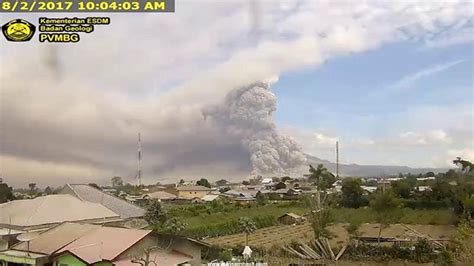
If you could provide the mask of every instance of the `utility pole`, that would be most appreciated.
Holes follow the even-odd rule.
[[[138,185],[140,186],[142,185],[141,180],[141,134],[139,131],[138,136],[138,173],[137,171]]]
[[[336,141],[336,178],[339,178],[339,154],[338,141]]]

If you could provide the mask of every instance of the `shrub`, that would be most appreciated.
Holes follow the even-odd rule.
[[[433,250],[429,242],[425,239],[420,239],[415,243],[414,248],[414,258],[416,262],[423,263],[428,262],[433,260]]]

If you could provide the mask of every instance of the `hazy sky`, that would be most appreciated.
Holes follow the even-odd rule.
[[[8,43],[2,38],[0,46],[0,172],[8,183],[62,184],[66,182],[104,182],[114,175],[121,175],[131,182],[136,170],[136,134],[142,131],[144,176],[148,182],[165,181],[184,177],[247,178],[252,169],[249,154],[237,136],[227,134],[211,121],[203,118],[202,110],[211,105],[223,104],[225,95],[234,88],[259,80],[270,81],[278,103],[274,116],[278,130],[294,138],[307,153],[329,160],[334,159],[334,142],[339,139],[342,162],[433,167],[446,167],[456,155],[474,161],[474,106],[473,53],[474,5],[469,1],[285,1],[179,1],[176,6],[176,14],[114,14],[110,26],[98,26],[92,34],[82,34],[80,44],[40,44],[36,38],[28,43]],[[53,54],[57,55],[57,70],[47,66]],[[22,14],[20,17],[36,24],[38,16]],[[0,14],[2,24],[19,15]]]

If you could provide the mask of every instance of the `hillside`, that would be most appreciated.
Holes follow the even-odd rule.
[[[351,176],[370,177],[385,176],[392,175],[396,175],[400,173],[410,173],[414,174],[425,173],[431,171],[435,173],[440,172],[444,172],[448,170],[448,168],[413,168],[406,166],[379,165],[369,165],[347,164],[339,164],[339,176]],[[321,159],[312,155],[306,154],[308,160],[308,164],[315,166],[318,164],[322,164],[333,173],[337,172],[336,171],[336,163]]]

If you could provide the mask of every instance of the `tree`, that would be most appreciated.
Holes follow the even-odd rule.
[[[331,209],[327,207],[326,208],[322,208],[318,210],[313,210],[310,214],[310,220],[313,231],[316,238],[325,237],[330,237],[331,233],[327,228],[329,225],[333,220],[333,214]]]
[[[453,205],[454,211],[461,219],[466,219],[469,221],[471,220],[474,209],[473,210],[474,198],[474,183],[461,181],[463,182],[456,186],[452,187],[452,196],[451,200]]]
[[[446,173],[442,175],[443,179],[448,180],[454,180],[458,178],[459,177],[458,173],[455,170],[451,169],[446,172]]]
[[[469,196],[471,197],[468,197],[463,200],[464,214],[467,220],[470,221],[474,218],[474,196]]]
[[[44,190],[44,192],[46,195],[50,195],[53,194],[53,189],[52,191],[51,187],[47,186]]]
[[[214,183],[218,186],[224,186],[230,183],[228,181],[224,179],[221,179],[217,181]]]
[[[164,211],[162,210],[160,201],[154,200],[153,200],[148,207],[145,214],[144,218],[150,225],[155,226],[156,226],[162,223],[166,220],[166,215]]]
[[[37,190],[36,185],[36,183],[32,183],[28,184],[30,190],[30,194],[36,194]]]
[[[0,183],[0,203],[2,203],[13,200],[15,199],[12,188],[10,187],[5,183]]]
[[[341,205],[345,207],[352,208],[358,208],[366,205],[366,201],[363,197],[364,191],[361,186],[363,181],[359,178],[345,178],[342,182],[342,186],[341,190],[342,192]]]
[[[378,242],[380,245],[380,239],[383,226],[387,225],[390,221],[390,220],[394,218],[396,214],[396,210],[400,208],[401,205],[399,200],[393,193],[389,191],[379,192],[375,197],[370,203],[371,208],[376,212],[377,216],[377,220],[379,224]]]
[[[262,206],[266,204],[267,200],[264,194],[259,191],[258,191],[256,195],[256,201],[258,205]]]
[[[461,159],[461,157],[458,157],[452,162],[456,165],[461,167],[461,170],[463,173],[474,172],[474,165],[469,161]]]
[[[398,196],[405,199],[410,198],[411,195],[410,194],[414,187],[406,180],[397,180],[399,181],[395,181],[391,182],[391,188],[394,193]]]
[[[426,175],[423,176],[428,177],[435,177],[436,176],[434,172],[430,171],[424,174]]]
[[[178,234],[182,231],[187,227],[187,224],[182,221],[178,218],[177,217],[173,217],[169,219],[163,224],[163,227],[165,230],[166,231],[173,234]]]
[[[182,179],[181,178],[178,184],[181,185],[182,185],[186,182]]]
[[[252,233],[257,229],[255,224],[252,220],[247,217],[242,217],[238,219],[238,225],[241,232],[245,233],[246,237],[246,246],[248,246],[248,235]]]
[[[160,250],[167,249],[159,246],[150,246],[152,247],[143,248],[143,252],[144,253],[139,256],[134,256],[131,258],[131,262],[135,264],[138,264],[142,266],[148,266],[152,265],[156,266],[160,265],[157,262],[157,258],[156,254],[153,254],[155,250]],[[171,243],[168,245],[171,246]]]
[[[309,220],[315,236],[317,238],[324,237],[328,237],[332,234],[327,228],[333,220],[333,214],[332,210],[328,204],[326,204],[326,201],[321,202],[320,199],[308,196],[304,198],[305,205],[309,206],[310,211],[309,216]]]
[[[292,178],[288,176],[285,176],[281,178],[282,183],[283,182],[290,181],[292,180]]]
[[[244,185],[250,185],[250,182],[246,180],[245,180],[241,183]]]
[[[114,176],[111,180],[112,186],[115,187],[120,187],[124,185],[123,179],[119,176]]]
[[[318,188],[318,190],[325,191],[333,186],[334,182],[336,181],[336,177],[326,169],[323,165],[324,164],[319,164],[316,169],[311,165],[308,166],[310,167],[309,172],[310,172],[308,180],[312,182],[315,182]]]
[[[211,184],[209,182],[206,178],[200,178],[202,179],[198,180],[196,184],[202,186],[209,188],[211,188]]]
[[[286,184],[284,182],[280,182],[276,184],[275,187],[276,190],[280,189],[284,189],[286,188]]]
[[[452,189],[452,187],[447,180],[441,179],[442,180],[438,179],[430,186],[431,190],[430,196],[431,194],[432,199],[439,200],[448,200],[452,199],[453,194]]]

